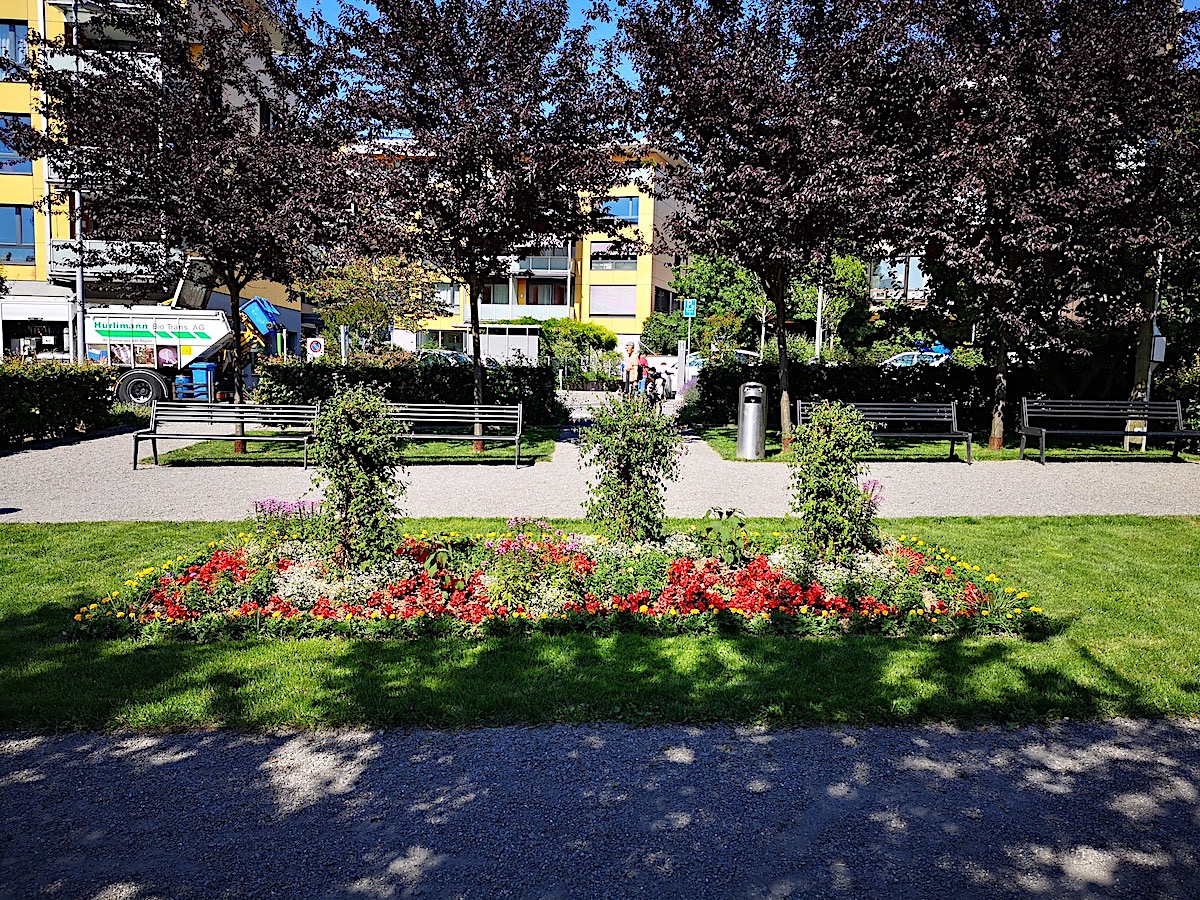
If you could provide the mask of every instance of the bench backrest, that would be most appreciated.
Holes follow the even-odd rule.
[[[946,423],[952,431],[958,431],[956,402],[944,403],[917,403],[855,403],[847,404],[857,410],[866,421],[878,424],[907,424]],[[823,404],[819,402],[800,401],[797,405],[799,423],[810,417],[812,408]]]
[[[1180,401],[1148,401],[1126,400],[1109,401],[1058,399],[1038,399],[1022,398],[1022,425],[1029,425],[1032,418],[1057,420],[1061,421],[1114,420],[1122,421],[1133,420],[1157,421],[1167,420],[1172,421],[1178,429],[1183,430],[1182,406]]]
[[[479,424],[487,426],[511,426],[520,432],[523,421],[523,405],[508,406],[433,404],[405,404],[387,404],[389,417],[413,425],[429,427],[447,427]]]
[[[312,428],[317,412],[317,405],[240,404],[155,401],[152,406],[151,429],[167,423],[212,424],[257,424],[269,427],[287,427]]]

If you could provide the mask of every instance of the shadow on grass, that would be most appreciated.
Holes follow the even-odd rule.
[[[1069,631],[1038,644],[1007,638],[932,640],[865,637],[805,639],[741,636],[547,635],[379,642],[334,640],[219,642],[199,645],[169,640],[140,644],[127,640],[68,640],[65,635],[66,610],[45,607],[26,616],[6,619],[0,650],[4,694],[0,698],[0,727],[22,729],[231,726],[246,728],[289,726],[465,726],[610,721],[635,724],[732,722],[785,724],[926,722],[1039,722],[1063,717],[1152,716],[1168,712],[1139,685],[1070,640]]]

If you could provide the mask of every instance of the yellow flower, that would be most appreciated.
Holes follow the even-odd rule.
[[[900,534],[899,539],[901,541],[905,541],[908,537],[904,534]]]
[[[648,613],[649,609],[647,605],[644,604],[639,607],[638,612],[643,614]]]
[[[1026,598],[1029,596],[1027,592],[1023,591],[1017,593],[1015,599],[1021,600]]]
[[[93,610],[97,609],[98,605],[99,604],[93,603],[88,606],[88,610]]]
[[[1000,581],[1000,578],[994,573],[990,573],[985,579],[986,582],[995,583]]]
[[[1013,610],[1015,614],[1019,615],[1023,612],[1021,608],[1017,608]]]
[[[1038,607],[1030,607],[1028,611],[1039,614],[1042,613],[1042,608]]]
[[[918,540],[917,542],[917,546],[922,547],[925,545],[923,540]]]
[[[937,617],[931,617],[930,621],[932,622],[936,622],[938,621]]]
[[[76,621],[82,621],[82,617],[83,618],[81,614],[75,614],[74,619]]]
[[[122,618],[126,615],[125,614],[124,612],[118,612],[116,615],[117,618]]]
[[[1006,618],[1011,620],[1012,618],[1013,620],[1013,614],[1009,613],[1010,614],[1006,614]]]
[[[957,557],[953,555],[952,555],[949,557],[950,561],[957,561]]]
[[[1013,594],[1015,591],[1015,589],[1011,587],[1008,587],[1004,588],[1004,593],[1007,594]]]
[[[986,617],[990,615],[989,611],[985,609],[981,611],[981,616]]]

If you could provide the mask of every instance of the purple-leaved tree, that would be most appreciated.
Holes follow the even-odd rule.
[[[624,167],[610,81],[595,54],[589,28],[569,29],[566,0],[377,0],[372,10],[344,4],[340,18],[347,88],[342,107],[362,133],[357,211],[375,248],[423,261],[432,272],[468,288],[476,405],[486,402],[478,305],[487,282],[507,279],[512,261],[524,251],[606,228],[601,199],[618,182]]]

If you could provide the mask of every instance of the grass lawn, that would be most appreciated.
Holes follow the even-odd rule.
[[[160,446],[160,464],[180,466],[301,464],[303,459],[302,445],[293,442],[257,441],[248,442],[246,454],[234,455],[232,440],[204,441],[164,452],[172,443],[164,441]],[[482,452],[475,454],[471,440],[441,441],[422,441],[410,441],[405,450],[405,465],[442,464],[513,464],[514,447],[512,442],[487,441]],[[549,461],[552,457],[558,430],[547,428],[529,428],[524,431],[521,444],[521,463]],[[152,463],[152,458],[146,455],[139,463]],[[251,434],[267,435],[271,431],[250,431]]]
[[[0,729],[173,728],[219,725],[252,728],[358,725],[395,726],[605,721],[653,722],[888,723],[936,720],[1017,723],[1049,719],[1200,714],[1200,520],[1184,518],[1078,518],[904,520],[898,527],[944,545],[1024,586],[1062,628],[1042,643],[998,638],[955,640],[856,638],[843,640],[579,635],[376,643],[314,640],[291,643],[225,642],[206,645],[122,640],[71,642],[65,628],[74,609],[120,586],[128,572],[228,533],[229,523],[0,525]],[[412,529],[496,530],[499,520],[412,521]]]
[[[1171,448],[1153,444],[1146,452],[1123,450],[1120,443],[1099,443],[1059,438],[1050,440],[1047,449],[1047,462],[1066,461],[1171,461]],[[863,456],[864,461],[942,461],[949,458],[949,441],[911,440],[896,437],[883,439],[875,450]],[[726,460],[736,460],[737,426],[696,426],[696,433]],[[987,448],[986,435],[972,445],[973,461],[1015,460],[1019,458],[1019,437],[1007,436],[1005,448],[997,451]],[[768,431],[766,435],[766,462],[787,462],[792,454],[782,454],[780,432]],[[965,460],[965,444],[958,442],[955,449],[955,459]],[[1036,443],[1027,449],[1026,459],[1039,459]],[[1183,460],[1200,461],[1200,455],[1185,452],[1180,454]]]

